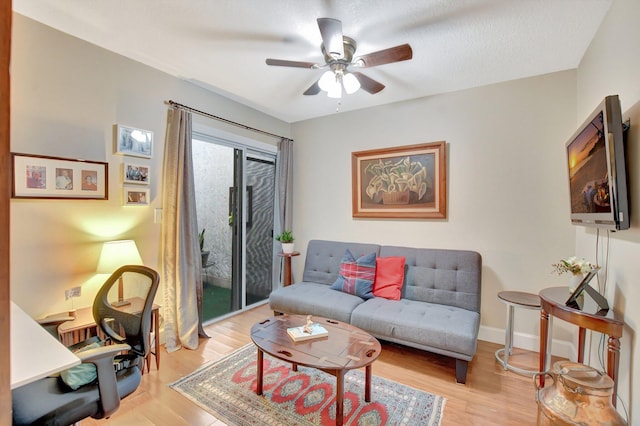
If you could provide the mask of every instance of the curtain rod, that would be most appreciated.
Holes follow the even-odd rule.
[[[233,121],[187,106],[173,101],[169,100],[164,102],[173,107],[182,109],[213,119],[242,128],[248,130],[259,133],[269,136],[282,139],[293,141],[292,139],[255,128]]]

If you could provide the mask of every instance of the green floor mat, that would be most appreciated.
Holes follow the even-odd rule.
[[[231,311],[231,289],[208,285],[203,286],[203,320],[206,321],[226,314]]]

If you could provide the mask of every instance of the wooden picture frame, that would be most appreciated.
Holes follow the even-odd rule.
[[[72,199],[85,199],[108,200],[108,163],[29,154],[12,153],[12,198]]]
[[[123,183],[128,184],[148,185],[150,182],[150,166],[146,165],[136,164],[125,162],[123,165]]]
[[[150,192],[148,188],[132,187],[128,187],[126,186],[122,189],[124,190],[123,199],[123,204],[127,206],[149,206],[149,198]]]
[[[446,191],[446,141],[354,152],[352,154],[352,217],[357,218],[412,218],[443,219],[447,218]]]
[[[153,142],[153,132],[146,130],[115,124],[115,153],[125,155],[146,158],[152,158]]]

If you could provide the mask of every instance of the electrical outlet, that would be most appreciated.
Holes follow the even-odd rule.
[[[68,300],[73,297],[80,297],[81,295],[81,288],[82,287],[78,286],[67,290],[65,290],[65,300]]]

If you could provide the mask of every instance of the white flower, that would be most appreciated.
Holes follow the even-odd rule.
[[[561,274],[566,272],[570,272],[574,274],[585,274],[591,272],[597,266],[589,262],[584,259],[579,259],[573,255],[572,257],[565,259],[561,259],[559,263],[553,264],[552,265],[556,273]]]

